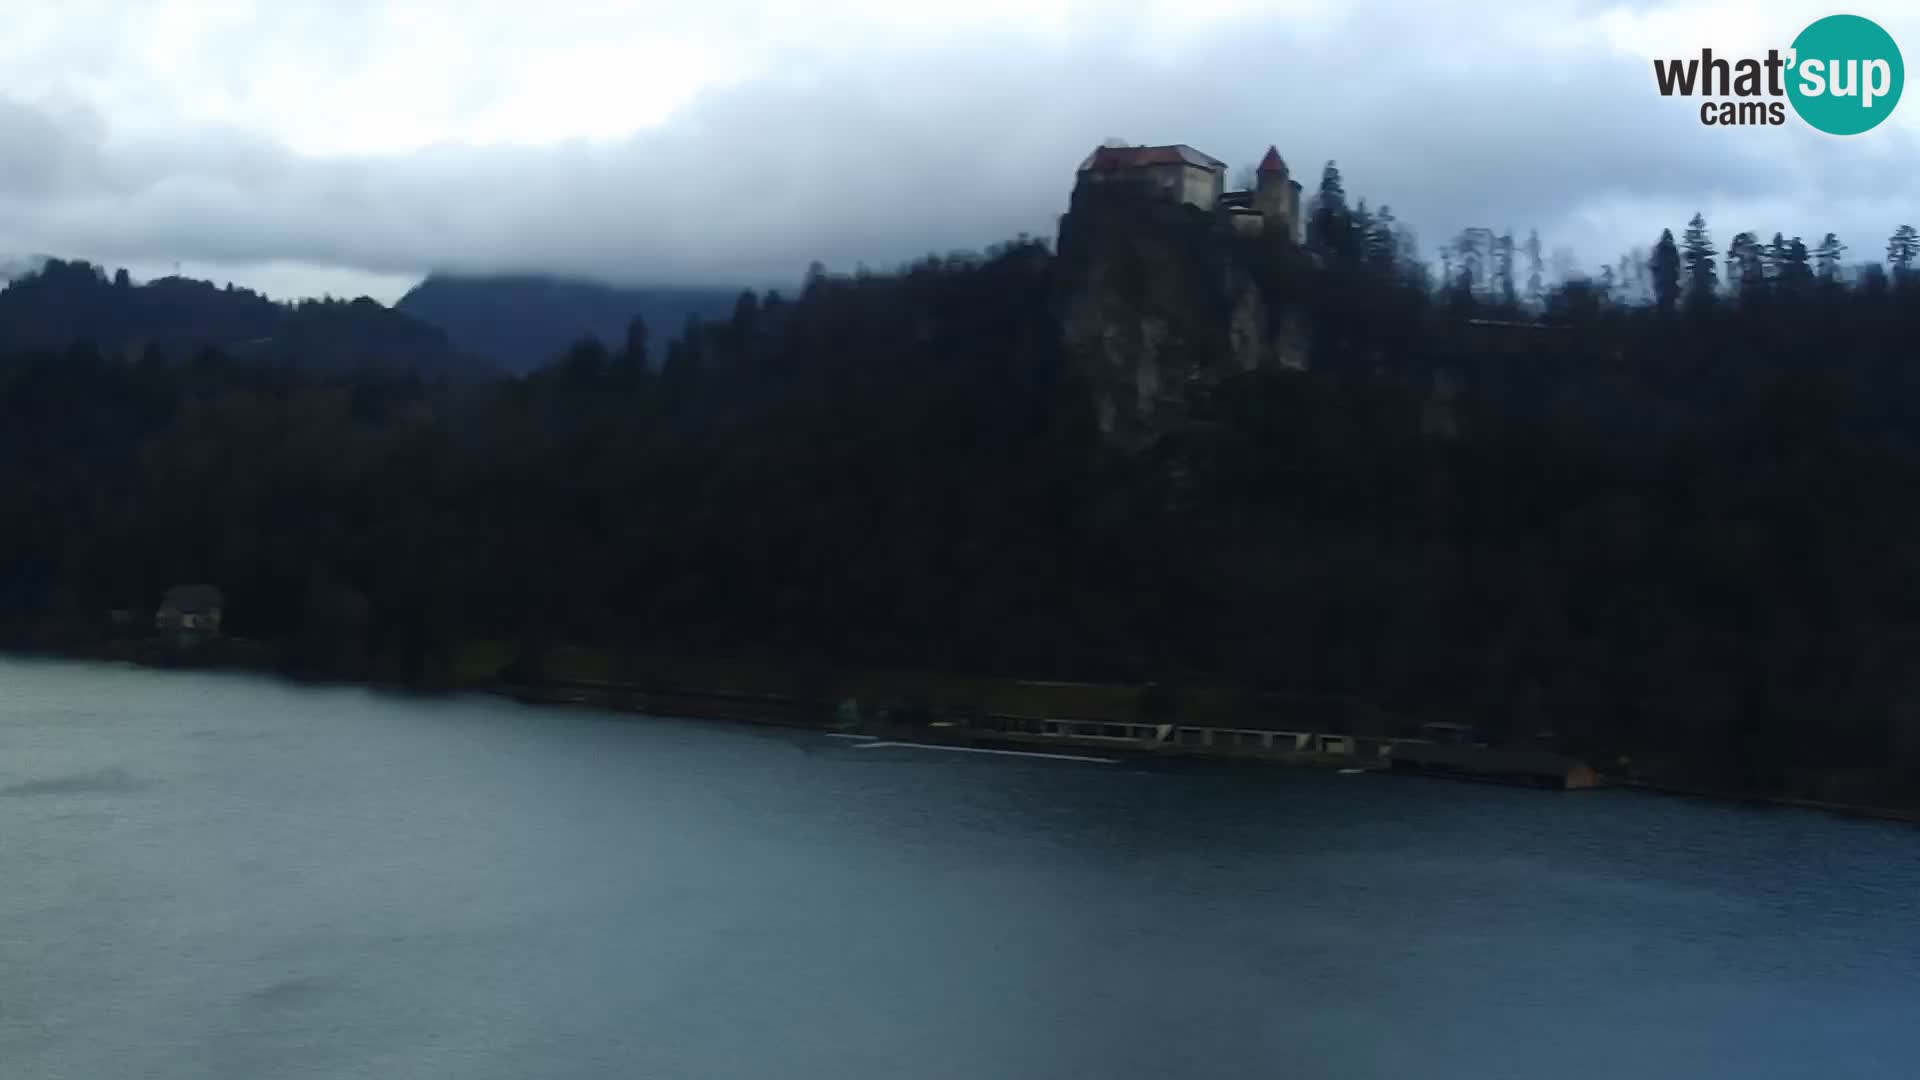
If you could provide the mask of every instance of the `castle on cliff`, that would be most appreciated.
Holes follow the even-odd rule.
[[[1076,201],[1084,194],[1130,191],[1163,203],[1184,204],[1222,216],[1237,233],[1278,236],[1299,244],[1301,240],[1300,183],[1291,179],[1287,165],[1272,145],[1256,168],[1254,189],[1245,191],[1225,191],[1226,164],[1185,144],[1158,146],[1102,146],[1095,149],[1078,168],[1075,192]]]

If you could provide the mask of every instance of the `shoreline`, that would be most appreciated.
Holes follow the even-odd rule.
[[[111,648],[107,642],[75,649],[3,647],[0,654],[33,660],[122,663],[142,669],[264,676],[303,686],[355,687],[385,694],[433,697],[481,694],[535,707],[583,706],[636,716],[669,717],[923,744],[935,749],[986,747],[1053,757],[1072,756],[1075,751],[1110,754],[1118,758],[1202,761],[1269,767],[1393,771],[1377,761],[1309,754],[1217,753],[1184,747],[1040,741],[889,721],[867,722],[851,729],[835,717],[831,701],[794,695],[690,686],[656,690],[633,682],[550,678],[535,682],[458,678],[432,684],[291,672],[266,659],[272,654],[259,642],[224,638],[240,650],[223,649],[225,656],[156,652],[150,648]],[[1603,787],[1631,789],[1664,796],[1818,812],[1864,820],[1920,825],[1920,808],[1834,801],[1739,790],[1597,770]],[[1083,687],[1105,691],[1122,689],[1105,684],[1031,682],[1031,686]],[[1491,782],[1453,777],[1454,782]]]
[[[1920,809],[1842,803],[1786,796],[1749,793],[1662,781],[1610,776],[1608,782],[1612,786],[1639,790],[1670,797],[1699,799],[1718,802],[1816,811],[1839,816],[1920,826]]]

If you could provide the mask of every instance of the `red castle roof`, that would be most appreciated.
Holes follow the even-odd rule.
[[[1166,146],[1104,146],[1096,149],[1081,165],[1080,171],[1101,171],[1133,168],[1161,164],[1179,164],[1214,170],[1224,170],[1226,164],[1183,143]]]

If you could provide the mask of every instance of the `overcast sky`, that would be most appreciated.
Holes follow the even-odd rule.
[[[431,268],[545,270],[640,283],[776,284],[796,280],[809,262],[883,267],[931,250],[977,249],[1025,230],[1050,237],[1079,160],[1106,136],[1142,143],[1186,142],[1239,166],[1275,143],[1310,192],[1328,158],[1339,161],[1350,195],[1388,204],[1419,233],[1424,252],[1464,226],[1531,229],[1591,270],[1703,209],[1721,246],[1738,229],[1841,235],[1856,257],[1876,257],[1893,226],[1920,218],[1920,101],[1907,101],[1875,132],[1843,141],[1805,128],[1706,129],[1692,104],[1654,93],[1651,56],[1764,54],[1831,9],[1828,2],[1677,3],[1320,0],[1063,3],[1033,0],[592,3],[570,0],[65,0],[8,4],[0,37],[0,256],[43,252],[248,284],[276,295],[367,293],[389,302]],[[1920,58],[1920,6],[1905,1],[1845,8],[1877,20]]]

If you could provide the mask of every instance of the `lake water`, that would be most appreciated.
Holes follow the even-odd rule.
[[[0,1077],[27,1078],[919,1078],[1785,1078],[1913,1076],[1920,1005],[1920,829],[1621,792],[1542,793],[1370,775],[1081,763],[879,747],[816,735],[529,707],[492,699],[419,700],[237,677],[0,659]]]

